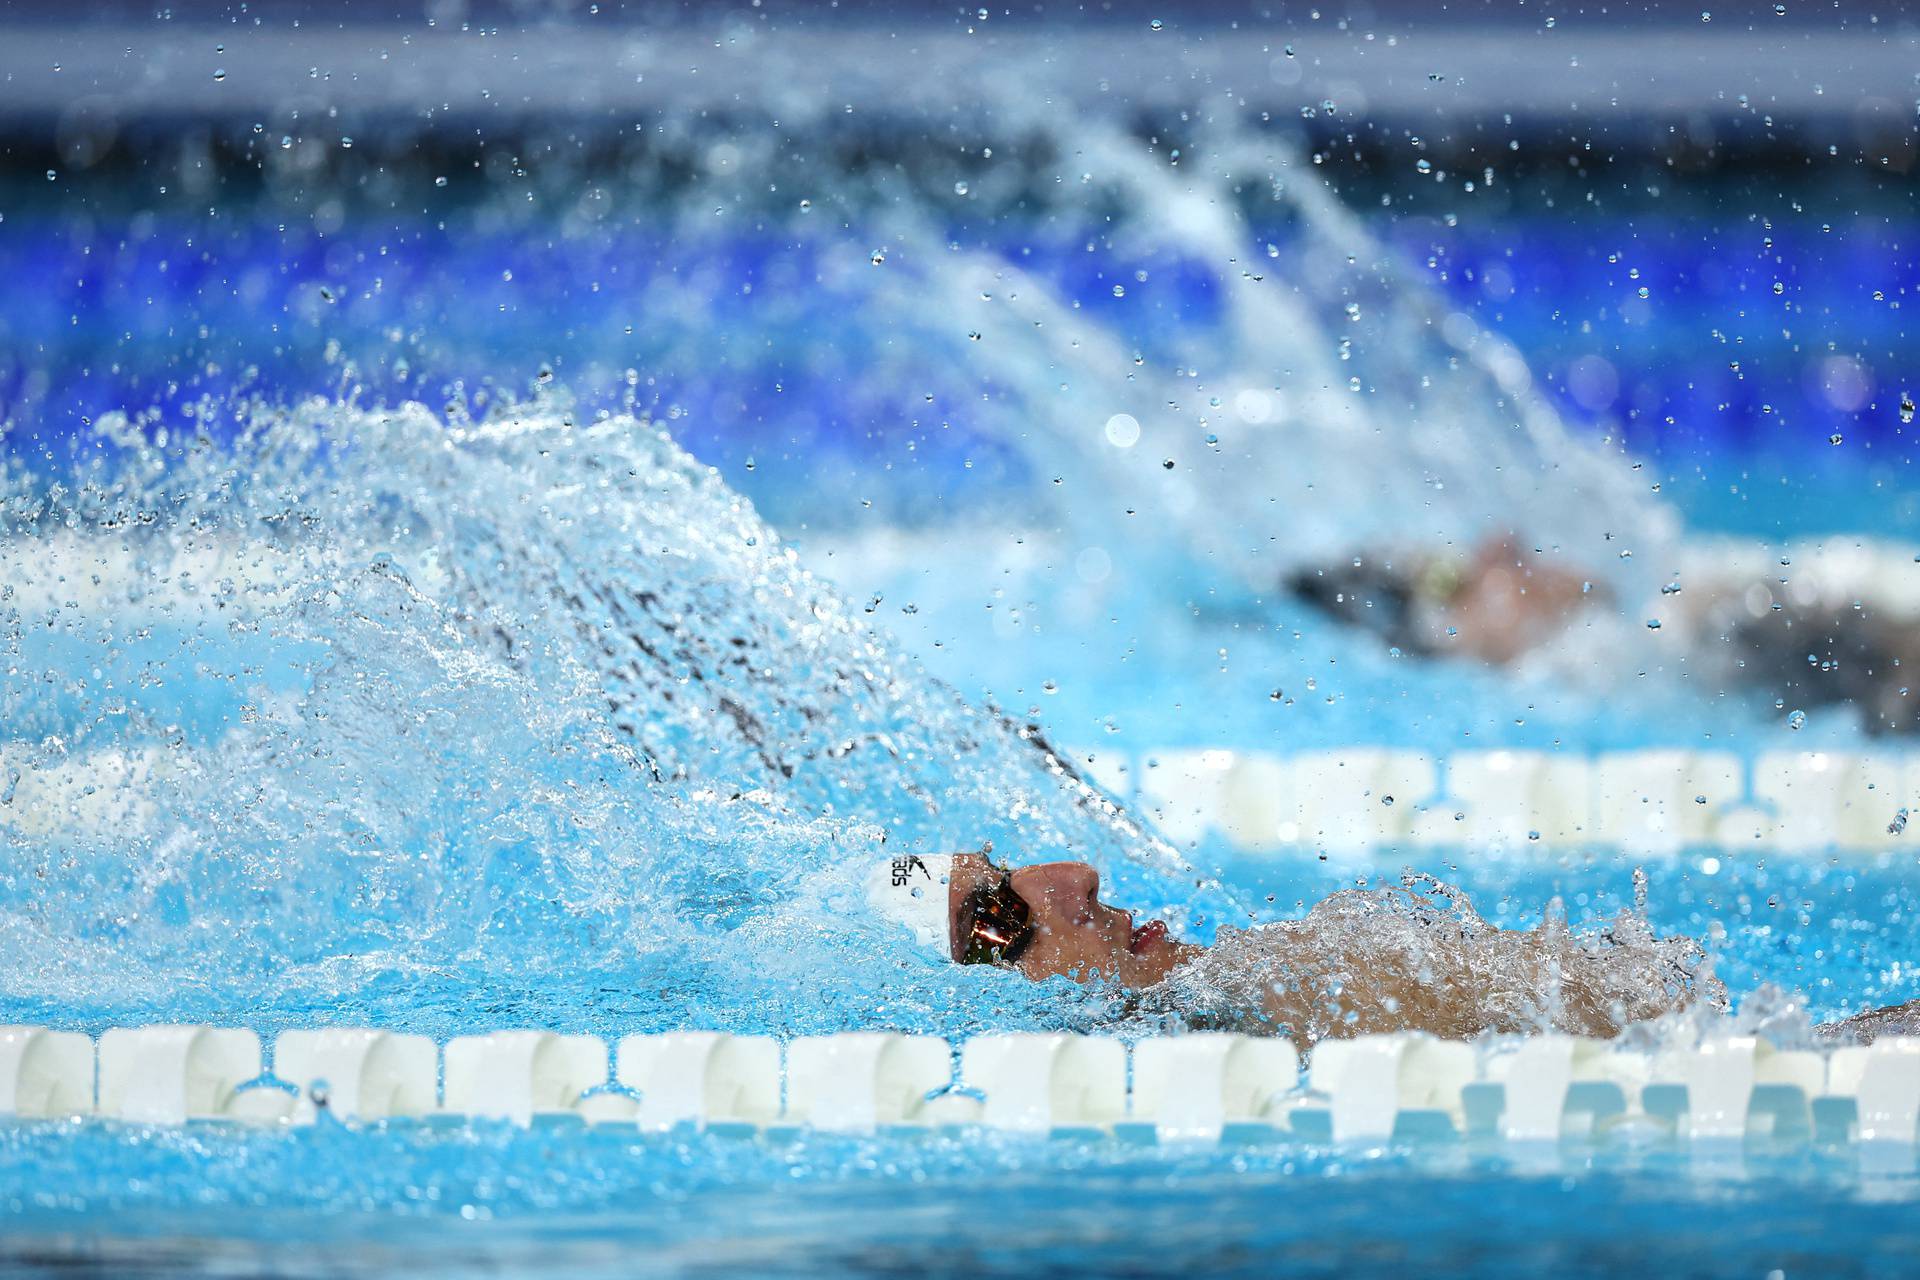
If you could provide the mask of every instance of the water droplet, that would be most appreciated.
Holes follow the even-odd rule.
[[[220,82],[225,80],[227,74],[224,68],[216,68],[213,73],[213,81]]]
[[[1121,284],[1116,284],[1112,286],[1112,296],[1116,298],[1123,298],[1125,295],[1125,287]]]
[[[1658,630],[1662,627],[1660,620],[1656,618],[1651,618],[1646,621],[1646,625],[1649,630]]]
[[[1784,17],[1787,12],[1787,6],[1783,3],[1776,3],[1773,7],[1774,13],[1778,16]]]
[[[1149,26],[1152,31],[1158,32],[1164,29],[1164,23],[1160,18],[1155,18],[1150,21]]]
[[[1915,420],[1916,406],[1911,393],[1903,392],[1899,405],[1899,414],[1902,424],[1910,424]]]
[[[448,185],[448,178],[445,176],[436,176],[435,180],[435,186],[443,188]]]
[[[1432,172],[1432,165],[1427,159],[1423,158],[1416,161],[1416,168],[1419,173],[1426,174]]]
[[[985,21],[989,19],[989,11],[984,7],[978,9],[976,13],[977,20],[981,21]]]
[[[1644,300],[1650,298],[1650,289],[1646,286],[1640,286],[1637,290],[1637,294],[1640,299]]]
[[[1830,445],[1837,446],[1843,444],[1843,434],[1836,432],[1829,436],[1828,440]]]
[[[1059,687],[1056,681],[1049,679],[1042,684],[1043,692],[1050,695],[1057,693]]]
[[[969,186],[967,182],[963,181],[957,181],[954,185],[954,191],[957,196],[966,196],[969,191]]]
[[[1772,291],[1776,296],[1783,295],[1785,286],[1783,282],[1775,281],[1772,285]]]
[[[808,199],[802,199],[799,203],[799,208],[803,213],[811,210],[812,202]]]
[[[872,254],[870,260],[873,266],[878,266],[884,264],[885,260],[885,256],[884,251],[876,249]]]
[[[1796,709],[1790,713],[1787,719],[1787,725],[1790,730],[1797,731],[1804,726],[1806,719],[1806,713],[1802,710]]]

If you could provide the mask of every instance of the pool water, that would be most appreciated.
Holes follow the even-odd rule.
[[[1291,559],[1518,526],[1628,587],[1661,581],[1682,538],[1729,531],[1769,545],[1836,533],[1900,547],[1920,529],[1899,402],[1920,357],[1897,306],[1914,290],[1916,219],[1903,194],[1809,180],[1758,204],[1684,190],[1562,217],[1519,196],[1465,217],[1321,172],[1287,133],[1248,121],[1186,143],[1180,169],[1138,132],[1020,115],[963,146],[966,162],[889,166],[884,149],[788,143],[766,121],[680,121],[657,153],[595,152],[482,178],[401,132],[293,164],[240,121],[219,147],[0,180],[0,420],[0,619],[8,679],[0,696],[0,1020],[100,1031],[119,1024],[370,1025],[443,1038],[523,1025],[604,1036],[695,1027],[788,1036],[854,1029],[1160,1031],[1111,993],[926,962],[864,912],[857,877],[884,848],[969,847],[1094,861],[1116,901],[1162,915],[1186,936],[1296,915],[1330,891],[1426,871],[1460,886],[1493,923],[1599,925],[1632,906],[1639,871],[1653,928],[1702,938],[1749,1024],[1796,998],[1815,1021],[1918,995],[1915,853],[1760,855],[1738,848],[1298,849],[1256,858],[1213,835],[1175,846],[1131,810],[1048,769],[1036,734],[1076,757],[1182,748],[1865,750],[1871,743],[1850,707],[1793,719],[1762,696],[1701,686],[1645,632],[1589,672],[1501,673],[1398,655],[1277,595]],[[735,1137],[465,1123],[251,1131],[88,1122],[0,1127],[0,1268],[140,1273],[1135,1274],[1906,1274],[1920,1177],[1841,1148],[1710,1150],[1623,1141],[1529,1153],[1476,1142],[1355,1148],[1276,1140],[1200,1147],[991,1135]],[[533,139],[606,138],[568,124]]]
[[[1081,1142],[991,1139],[911,1145],[821,1137],[774,1148],[716,1138],[678,1142],[583,1134],[323,1132],[240,1138],[202,1133],[129,1136],[70,1131],[35,1141],[34,1170],[67,1186],[65,1201],[15,1214],[8,1241],[16,1260],[144,1276],[200,1270],[302,1276],[378,1273],[401,1268],[439,1274],[663,1275],[900,1273],[1014,1275],[1059,1272],[1353,1275],[1608,1275],[1654,1265],[1676,1274],[1905,1274],[1911,1269],[1912,1174],[1861,1178],[1848,1161],[1822,1156],[1701,1167],[1661,1155],[1519,1161],[1488,1154],[1356,1153],[1250,1147],[1225,1151],[1122,1150]],[[16,1169],[18,1134],[3,1155]]]

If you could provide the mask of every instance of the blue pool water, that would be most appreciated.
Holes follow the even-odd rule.
[[[1396,1274],[1609,1276],[1655,1264],[1682,1275],[1806,1273],[1887,1276],[1911,1273],[1912,1175],[1861,1178],[1848,1164],[1820,1158],[1698,1168],[1655,1157],[1525,1164],[1486,1154],[1354,1153],[1249,1148],[1225,1153],[1130,1151],[1039,1140],[914,1145],[819,1139],[772,1148],[722,1139],[643,1142],[601,1134],[561,1137],[487,1130],[433,1136],[321,1133],[265,1138],[162,1134],[133,1140],[72,1132],[36,1139],[33,1169],[66,1184],[65,1200],[17,1216],[9,1237],[25,1258],[88,1260],[114,1274],[171,1274],[192,1267],[301,1276],[421,1269],[454,1276],[526,1269],[557,1275],[844,1274],[1020,1275],[1068,1271],[1149,1276],[1171,1267],[1206,1274],[1392,1275]],[[110,1236],[93,1225],[101,1212],[115,1215]],[[19,1169],[15,1134],[0,1157]]]
[[[693,1027],[788,1036],[835,1031],[1166,1030],[1115,993],[926,961],[866,912],[858,877],[884,849],[973,847],[1094,861],[1113,898],[1204,942],[1221,926],[1291,918],[1333,890],[1427,871],[1460,886],[1494,924],[1602,926],[1633,906],[1637,870],[1654,930],[1699,937],[1749,1023],[1795,997],[1815,1021],[1919,996],[1916,855],[1381,848],[1361,857],[1249,856],[1212,837],[1181,848],[1032,749],[1316,748],[1862,750],[1873,744],[1850,707],[1792,721],[1766,698],[1701,682],[1643,626],[1586,668],[1501,672],[1398,655],[1278,594],[1290,558],[1519,527],[1626,592],[1665,580],[1677,544],[1713,532],[1768,545],[1840,533],[1899,548],[1920,534],[1901,395],[1920,382],[1920,351],[1905,318],[1920,272],[1906,193],[1820,173],[1753,194],[1684,183],[1566,213],[1552,184],[1457,209],[1419,177],[1326,176],[1305,142],[1249,120],[1167,150],[1151,129],[1019,117],[917,170],[751,124],[678,121],[656,155],[471,172],[399,143],[361,170],[332,138],[235,124],[222,160],[174,139],[109,171],[64,165],[0,179],[0,568],[0,805],[33,794],[29,777],[77,777],[74,795],[0,821],[0,1023],[389,1027],[443,1038],[519,1025],[616,1036]],[[106,1273],[953,1274],[1904,1274],[1914,1271],[1916,1174],[1828,1148],[1685,1153],[1627,1142],[1542,1155],[1470,1144],[1356,1149],[1277,1141],[1197,1148],[989,1136],[735,1138],[463,1123],[257,1132],[84,1123],[0,1127],[0,1268]],[[526,154],[602,135],[603,121],[527,132]]]

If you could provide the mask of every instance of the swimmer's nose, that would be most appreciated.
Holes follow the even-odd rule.
[[[1079,920],[1088,916],[1097,901],[1100,883],[1097,871],[1087,864],[1079,862],[1057,862],[1030,867],[1016,874],[1015,887],[1037,910],[1051,909],[1066,918]]]

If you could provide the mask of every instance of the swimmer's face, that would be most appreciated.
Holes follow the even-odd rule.
[[[1012,888],[1029,906],[1034,935],[1012,966],[1032,980],[1064,975],[1080,982],[1104,977],[1134,988],[1152,985],[1200,948],[1172,940],[1164,924],[1156,920],[1136,926],[1130,913],[1098,901],[1099,874],[1084,862],[1059,862],[1012,869]],[[963,904],[976,889],[993,887],[1004,872],[976,853],[956,856],[950,876],[949,905],[953,937],[961,937],[960,919]]]

